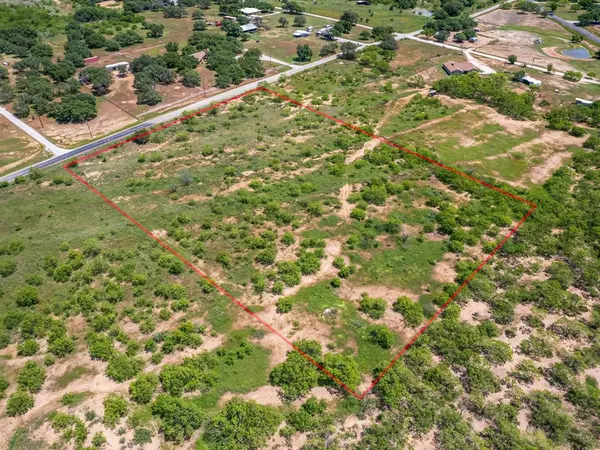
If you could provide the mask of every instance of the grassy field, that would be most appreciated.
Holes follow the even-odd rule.
[[[555,12],[555,15],[566,20],[573,21],[579,20],[578,19],[578,17],[585,12],[582,8],[577,11],[572,11],[570,6],[559,6]]]
[[[316,31],[332,22],[322,19],[306,16],[306,27],[311,26],[314,28],[311,36],[303,38],[295,38],[292,35],[297,28],[293,26],[293,15],[278,15],[265,16],[263,23],[267,25],[269,29],[246,35],[250,38],[245,42],[245,47],[250,48],[259,48],[264,55],[291,63],[303,64],[295,61],[296,51],[297,45],[309,45],[313,53],[312,61],[320,59],[319,50],[328,42],[315,35]],[[361,31],[358,27],[354,27],[351,33],[343,37],[358,40],[358,35]],[[280,27],[278,21],[281,16],[287,17],[289,24],[287,27]]]
[[[300,0],[299,3],[305,8],[306,12],[338,19],[345,10],[350,10],[359,14],[359,24],[373,27],[376,26],[393,26],[396,32],[400,32],[404,33],[419,30],[428,20],[426,17],[415,14],[410,10],[404,11],[383,4],[361,5],[356,5],[355,1],[339,0],[328,0],[318,1],[314,5],[312,1],[306,0]]]

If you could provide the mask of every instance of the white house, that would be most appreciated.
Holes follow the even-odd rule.
[[[261,13],[261,10],[256,8],[247,7],[245,8],[240,9],[241,13],[247,16],[249,16]]]
[[[293,37],[308,37],[310,34],[310,32],[305,30],[297,30],[293,33]]]
[[[258,28],[255,24],[251,23],[249,23],[241,26],[241,30],[244,32],[254,32],[258,30]]]

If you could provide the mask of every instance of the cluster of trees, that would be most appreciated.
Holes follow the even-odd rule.
[[[434,88],[443,93],[454,97],[470,99],[486,103],[495,108],[501,113],[516,119],[522,119],[531,118],[534,112],[533,106],[534,102],[534,95],[530,93],[519,94],[512,91],[507,84],[507,79],[505,75],[501,74],[494,74],[488,77],[482,77],[475,73],[471,73],[466,75],[449,77],[439,80],[434,83]]]
[[[577,134],[579,129],[585,134],[585,129],[579,127],[575,124],[584,124],[596,128],[600,127],[600,102],[594,102],[591,106],[574,104],[552,108],[546,115],[549,128],[557,130],[568,131],[572,134]],[[595,148],[594,139],[591,138],[589,148]]]
[[[588,26],[596,24],[600,22],[600,5],[592,3],[593,2],[589,2],[583,7],[587,10],[584,13],[578,16],[578,22],[580,26]]]
[[[450,32],[455,32],[462,31],[460,38],[466,38],[462,40],[475,36],[474,28],[477,24],[469,15],[469,9],[472,5],[472,2],[465,0],[446,0],[441,2],[441,8],[435,11],[432,19],[424,25],[424,33],[429,36],[434,36],[441,42],[446,41],[450,35]]]
[[[236,55],[242,53],[243,49],[241,42],[233,37],[219,34],[204,32],[197,32],[192,35],[188,41],[188,47],[193,48],[197,51],[202,50],[208,50],[208,55],[206,61],[206,67],[216,72],[216,86],[222,88],[226,87],[232,84],[239,84],[246,78],[258,78],[264,76],[265,70],[261,61],[262,53],[257,49],[251,49],[247,51],[240,57],[236,59]]]
[[[295,351],[289,351],[285,362],[279,364],[272,369],[270,376],[271,384],[281,387],[283,393],[286,398],[293,399],[306,395],[313,388],[320,385],[331,387],[335,389],[342,389],[340,385],[314,366],[306,357]],[[341,354],[328,353],[323,356],[321,344],[313,340],[301,340],[293,344],[314,361],[322,365],[330,373],[349,387],[354,390],[360,381],[360,375],[356,361],[351,357]]]
[[[40,13],[40,8],[35,7],[11,9],[10,15],[17,19],[17,23],[0,23],[0,52],[17,55],[21,59],[13,65],[19,77],[14,88],[9,82],[6,69],[0,70],[0,105],[13,102],[14,114],[23,119],[32,113],[54,117],[60,123],[84,122],[97,116],[96,102],[93,97],[80,93],[80,85],[74,78],[77,69],[84,67],[84,59],[92,56],[91,49],[102,48],[112,52],[144,41],[143,37],[134,30],[141,24],[147,31],[148,36],[155,38],[162,36],[165,26],[146,22],[143,17],[130,10],[123,11],[99,7],[95,5],[83,4],[76,7],[73,13],[58,20]],[[86,68],[80,77],[80,82],[92,84],[93,95],[100,96],[106,94],[112,81],[111,73],[99,68]],[[53,60],[53,51],[50,46],[41,42],[42,24],[57,33],[64,33],[67,38],[63,59]],[[198,84],[198,77],[187,71],[184,75],[186,85]],[[148,103],[158,100],[156,94],[143,89]],[[28,10],[33,17],[26,20],[24,10]],[[61,102],[52,102],[59,97]],[[104,36],[112,35],[111,39]]]
[[[137,58],[131,63],[130,68],[134,75],[134,86],[138,99],[139,104],[153,105],[159,103],[162,99],[161,95],[155,90],[156,84],[167,85],[172,84],[176,82],[176,73],[180,76],[182,84],[187,87],[195,87],[201,85],[202,81],[200,75],[194,70],[199,64],[199,60],[189,53],[181,52],[179,50],[178,44],[171,42],[166,45],[166,53],[155,57],[147,55],[143,55]]]

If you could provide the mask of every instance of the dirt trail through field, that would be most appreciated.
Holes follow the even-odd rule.
[[[392,103],[392,105],[387,108],[386,111],[375,127],[373,133],[374,135],[378,135],[382,127],[393,115],[397,114],[400,109],[410,102],[410,100],[418,93],[415,93],[405,97],[401,98]],[[345,161],[347,165],[351,164],[358,159],[364,156],[365,152],[373,150],[382,141],[376,138],[367,142],[359,149],[347,157]],[[426,90],[419,93],[423,94]]]
[[[41,152],[42,151],[38,151],[26,157],[12,163],[6,165],[2,167],[0,167],[0,174],[12,170],[12,169],[21,165],[33,159],[38,156]]]
[[[426,128],[432,125],[438,124],[438,123],[447,121],[454,116],[458,114],[464,113],[468,111],[477,109],[476,105],[468,105],[463,108],[454,112],[449,115],[436,119],[427,122],[420,125],[416,127],[393,134],[390,138],[394,139],[399,136],[401,136],[405,134],[412,133],[421,129]]]

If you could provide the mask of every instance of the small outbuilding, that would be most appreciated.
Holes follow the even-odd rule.
[[[86,65],[95,63],[99,61],[100,60],[100,56],[91,56],[93,57],[85,58],[84,60],[84,64]]]
[[[240,9],[240,12],[246,16],[256,15],[257,14],[261,13],[261,10],[256,8],[248,7]]]
[[[305,30],[297,30],[293,33],[293,37],[308,37],[310,34],[310,32]]]
[[[443,64],[443,68],[445,72],[449,75],[459,75],[468,73],[477,70],[475,66],[468,62],[458,62],[450,61]]]
[[[127,62],[119,62],[117,63],[109,64],[105,66],[106,69],[111,70],[115,70],[119,68],[120,67],[124,67],[127,69],[129,69],[129,63]]]
[[[589,106],[593,105],[594,102],[593,101],[579,98],[576,98],[575,101],[576,104],[581,105]]]
[[[255,24],[251,23],[249,23],[241,26],[241,30],[244,32],[255,32],[259,29],[258,28]]]
[[[328,34],[333,26],[334,25],[327,25],[323,28],[318,30],[316,33],[317,36],[326,35]]]
[[[525,75],[525,76],[521,78],[521,81],[526,84],[530,86],[541,86],[542,84],[542,82],[541,81],[529,76],[530,75]]]
[[[371,4],[370,1],[366,0],[356,0],[356,4],[359,5],[369,5]]]

